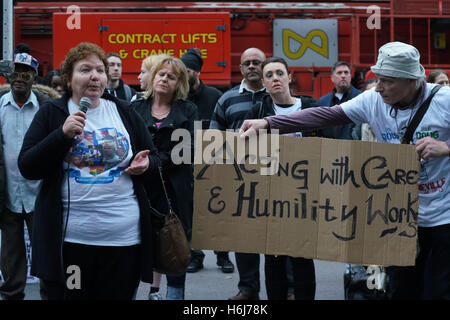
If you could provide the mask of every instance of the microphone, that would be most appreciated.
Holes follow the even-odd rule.
[[[87,97],[82,97],[80,100],[80,105],[79,110],[83,112],[84,113],[86,113],[89,108],[91,107],[92,103],[91,99]]]
[[[79,110],[86,114],[87,110],[91,107],[92,103],[91,99],[87,97],[83,97],[80,99],[80,103]],[[73,145],[75,145],[77,140],[76,135],[73,139]]]

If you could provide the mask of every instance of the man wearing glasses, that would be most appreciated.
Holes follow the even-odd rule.
[[[240,61],[240,68],[243,79],[240,85],[233,88],[224,93],[218,101],[215,107],[210,124],[210,129],[216,129],[225,131],[227,129],[239,129],[245,119],[247,113],[255,103],[259,102],[266,93],[262,83],[262,73],[261,64],[266,58],[264,52],[256,48],[248,48],[242,53]],[[259,271],[259,264],[260,258],[259,254],[236,253],[235,256],[240,279],[238,285],[239,291],[237,295],[230,298],[230,300],[255,300],[259,299],[260,282]]]
[[[239,129],[243,122],[245,114],[250,110],[253,104],[260,101],[263,95],[266,94],[266,90],[263,86],[262,81],[262,73],[261,64],[265,59],[265,54],[260,50],[256,48],[249,48],[244,51],[241,56],[241,60],[240,68],[243,79],[240,85],[233,88],[224,93],[216,104],[210,125],[210,129],[217,129],[221,130],[232,129]]]
[[[40,187],[40,181],[33,181],[24,179],[19,172],[17,162],[23,139],[31,122],[41,103],[50,98],[46,93],[33,92],[32,88],[38,73],[38,61],[27,53],[15,53],[14,58],[14,70],[7,78],[11,89],[0,93],[0,122],[3,141],[0,146],[3,150],[2,156],[5,166],[7,186],[5,208],[0,208],[1,243],[0,266],[4,280],[0,287],[0,294],[3,300],[21,300],[25,297],[24,290],[27,278],[27,270],[26,251],[24,237],[24,223],[25,221],[31,240],[32,223],[35,199]],[[46,295],[43,291],[41,286],[41,295]]]

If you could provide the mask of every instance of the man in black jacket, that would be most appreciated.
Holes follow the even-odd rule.
[[[125,84],[121,78],[122,74],[122,61],[120,55],[116,53],[112,52],[107,54],[107,58],[109,66],[109,79],[106,91],[110,94],[120,99],[130,102],[132,97],[135,95],[135,90],[129,86]]]
[[[196,48],[190,48],[181,58],[181,59],[187,68],[189,76],[189,81],[190,91],[187,99],[197,105],[199,118],[202,122],[202,129],[208,129],[214,108],[218,100],[222,96],[222,92],[214,87],[206,85],[203,82],[199,77],[203,63],[200,50]]]
[[[203,65],[203,61],[200,50],[196,48],[191,48],[180,57],[188,70],[190,91],[187,99],[197,105],[199,118],[202,122],[202,129],[204,130],[209,129],[210,122],[215,105],[223,93],[215,88],[204,84],[199,78],[200,73]],[[198,271],[203,268],[203,262],[205,255],[201,250],[191,250],[191,262],[187,268],[187,272],[193,273]],[[227,252],[214,251],[217,256],[217,264],[223,273],[232,273],[234,270],[234,266],[230,260]]]
[[[351,71],[350,64],[344,61],[338,61],[332,66],[331,79],[335,87],[331,92],[321,97],[318,102],[318,106],[328,106],[330,107],[344,102],[350,100],[360,94],[361,92],[351,85]],[[357,126],[353,123],[347,125],[331,127],[322,130],[323,137],[336,139],[359,140],[361,139],[361,125]]]

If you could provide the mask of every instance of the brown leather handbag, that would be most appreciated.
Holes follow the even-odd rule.
[[[164,274],[175,275],[184,274],[190,262],[190,250],[185,231],[180,220],[174,212],[172,208],[170,200],[167,193],[161,167],[159,167],[159,171],[166,199],[168,203],[169,212],[166,216],[155,209],[152,218],[152,230],[154,253],[154,271]]]

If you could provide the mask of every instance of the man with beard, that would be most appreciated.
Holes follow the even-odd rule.
[[[318,102],[318,106],[329,106],[329,107],[340,104],[353,98],[362,93],[351,85],[351,69],[349,64],[344,61],[338,61],[333,65],[331,73],[331,80],[336,87],[329,93],[321,97]],[[361,131],[360,126],[356,126],[352,123],[347,125],[339,126],[323,129],[322,137],[338,139],[360,140],[361,136]]]
[[[199,78],[200,73],[203,65],[203,61],[200,50],[196,48],[189,48],[187,52],[185,52],[181,58],[187,69],[189,77],[189,85],[190,89],[187,99],[197,105],[199,118],[202,122],[202,129],[209,129],[210,121],[215,105],[222,94],[222,92],[215,88],[204,84]],[[203,268],[203,262],[205,255],[201,250],[191,250],[191,261],[186,271],[192,273],[196,272]],[[213,251],[217,256],[217,264],[223,273],[231,273],[234,271],[234,267],[232,263],[229,259],[228,252]]]
[[[211,86],[205,85],[202,80],[199,79],[200,74],[203,63],[200,50],[196,48],[189,48],[187,52],[182,55],[181,59],[187,68],[189,77],[189,86],[190,88],[187,100],[191,101],[197,105],[199,118],[202,122],[202,129],[208,129],[213,111],[216,104],[222,93],[221,91]]]
[[[129,86],[125,84],[121,78],[122,74],[122,60],[119,54],[112,52],[107,54],[108,65],[109,69],[109,78],[107,87],[106,91],[110,94],[120,99],[130,102],[132,98],[135,94],[135,90]]]
[[[263,85],[262,80],[263,76],[261,67],[262,63],[266,58],[265,54],[260,49],[254,48],[248,48],[242,53],[240,61],[240,68],[243,79],[240,85],[233,88],[224,93],[216,104],[209,129],[217,129],[225,131],[227,129],[239,129],[253,105],[261,101],[263,97],[267,92]],[[235,256],[240,279],[238,285],[239,293],[235,296],[228,299],[232,300],[258,300],[260,287],[259,268],[260,254],[236,253]]]

